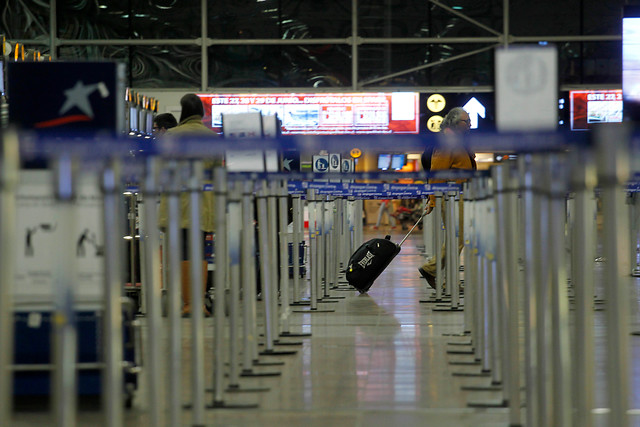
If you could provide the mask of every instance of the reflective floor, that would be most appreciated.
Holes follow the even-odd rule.
[[[502,401],[502,391],[465,391],[462,386],[489,385],[491,378],[479,375],[480,366],[454,364],[473,360],[473,355],[461,354],[470,349],[469,338],[457,335],[463,332],[464,312],[434,312],[435,304],[419,303],[430,295],[425,281],[418,276],[417,269],[423,259],[418,247],[422,233],[416,233],[404,243],[401,252],[366,295],[352,291],[331,291],[335,302],[320,304],[320,308],[335,310],[327,313],[291,313],[292,332],[309,332],[313,336],[304,338],[282,338],[283,342],[300,341],[299,345],[278,346],[277,350],[296,350],[294,355],[263,357],[261,361],[269,362],[280,361],[282,365],[256,367],[257,372],[280,372],[279,377],[241,378],[240,389],[263,387],[268,391],[224,394],[225,404],[258,404],[256,409],[206,409],[206,426],[291,426],[320,427],[364,426],[368,427],[407,426],[487,427],[509,425],[507,408],[470,408],[469,402],[493,404]],[[125,412],[125,426],[148,426],[144,382],[144,376],[132,407]],[[24,410],[15,414],[15,426],[51,425],[51,416],[44,411]],[[213,383],[213,320],[206,319],[205,348],[207,360],[204,374],[209,388]],[[189,359],[190,319],[183,319],[183,331],[185,338],[183,375],[186,384],[190,376]],[[78,425],[99,426],[101,414],[95,408],[82,409],[78,417]],[[184,409],[182,425],[191,425],[191,410]],[[190,401],[190,386],[184,385],[183,394],[184,404]],[[633,342],[634,355],[640,348],[636,337]],[[606,425],[604,415],[599,415],[599,425]],[[401,239],[401,231],[396,231],[393,240]],[[371,231],[366,231],[365,240],[374,236]],[[213,401],[213,393],[207,393],[208,403]],[[640,425],[640,417],[632,416],[633,420]],[[636,363],[634,377],[640,376]],[[637,407],[639,398],[635,396],[633,400]],[[598,368],[602,373],[602,359]]]

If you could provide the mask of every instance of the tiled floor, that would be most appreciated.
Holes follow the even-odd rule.
[[[434,312],[431,305],[418,302],[428,296],[425,283],[415,270],[423,259],[416,246],[421,241],[419,232],[405,242],[401,252],[367,294],[360,295],[354,291],[333,291],[332,295],[345,297],[337,302],[322,305],[336,310],[331,313],[292,313],[292,331],[310,332],[312,337],[300,339],[303,345],[285,348],[298,350],[295,355],[270,357],[285,362],[282,366],[260,367],[256,370],[282,372],[278,377],[241,379],[241,387],[267,386],[270,391],[255,393],[228,393],[224,395],[226,403],[258,403],[257,409],[207,409],[206,426],[247,426],[364,427],[411,426],[483,427],[508,425],[508,414],[505,408],[473,409],[466,406],[469,401],[501,401],[501,392],[462,391],[461,386],[489,384],[490,379],[485,377],[460,377],[452,374],[464,370],[478,371],[479,367],[449,365],[453,360],[469,360],[474,356],[446,354],[448,349],[469,347],[449,344],[469,342],[467,337],[443,335],[463,332],[463,312]],[[145,409],[145,383],[143,379],[132,409],[125,413],[126,426],[147,426],[148,418]],[[50,415],[28,411],[15,414],[16,426],[50,425]],[[212,363],[213,331],[211,320],[207,319],[206,342],[207,365],[204,374],[209,388],[213,381]],[[100,424],[100,413],[88,410],[80,413],[77,425],[95,426]],[[183,329],[187,342],[190,335],[188,319],[183,319]],[[191,412],[183,411],[183,425],[190,425]],[[182,393],[186,404],[191,398],[188,384]],[[190,371],[186,361],[183,370],[186,382]],[[185,343],[184,361],[189,360],[188,347]],[[369,230],[364,238],[374,237]],[[393,238],[401,237],[399,230]]]

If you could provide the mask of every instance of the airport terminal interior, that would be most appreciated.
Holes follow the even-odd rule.
[[[453,0],[243,0],[211,2],[206,0],[8,0],[0,9],[0,346],[0,396],[0,426],[227,426],[640,427],[640,37],[640,0],[591,1]]]

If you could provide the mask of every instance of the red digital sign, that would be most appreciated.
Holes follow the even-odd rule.
[[[204,122],[217,132],[222,131],[222,115],[258,111],[265,115],[277,115],[281,122],[282,135],[301,134],[417,134],[419,130],[419,94],[412,92],[394,92],[392,93],[367,93],[267,94],[198,94],[203,103],[205,110]]]
[[[570,112],[571,130],[589,130],[594,124],[601,123],[609,123],[622,122],[623,116],[623,103],[622,90],[615,89],[613,90],[580,90],[570,91]]]

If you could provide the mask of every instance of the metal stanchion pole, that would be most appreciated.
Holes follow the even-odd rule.
[[[464,317],[464,333],[470,334],[473,328],[473,322],[475,305],[474,303],[477,284],[477,280],[475,268],[476,264],[474,258],[472,241],[474,234],[474,222],[475,218],[474,214],[475,204],[472,186],[471,183],[465,183],[462,196],[466,199],[465,205],[464,230],[464,263],[465,267],[464,278],[465,312]]]
[[[606,261],[604,278],[606,283],[607,341],[607,391],[610,408],[609,425],[619,427],[626,427],[630,425],[628,415],[630,386],[629,312],[629,275],[630,267],[628,254],[623,253],[628,249],[628,219],[623,210],[625,196],[622,187],[629,178],[629,172],[628,127],[612,126],[598,127],[596,136],[598,167],[598,183],[601,188],[603,211],[603,250]]]
[[[204,395],[205,391],[204,376],[204,329],[203,308],[204,304],[203,295],[203,283],[204,279],[202,270],[203,248],[200,211],[202,187],[203,165],[202,161],[193,161],[191,165],[191,174],[188,185],[189,191],[190,207],[189,249],[191,288],[191,325],[192,339],[191,343],[192,393],[192,406],[193,412],[192,425],[197,426],[204,425],[204,412],[205,404]],[[216,346],[216,354],[220,353],[220,347]],[[221,297],[221,293],[217,293],[217,298]]]
[[[363,212],[363,199],[359,199],[355,201],[354,218],[354,227],[355,227],[353,248],[357,248],[361,246],[363,242],[363,220],[362,216]]]
[[[448,270],[447,277],[451,285],[450,287],[452,296],[451,305],[451,310],[458,310],[460,301],[459,286],[459,241],[455,231],[458,229],[458,222],[456,212],[459,202],[459,193],[455,192],[449,192],[449,215],[451,220],[449,229],[450,251],[450,256],[447,261],[450,263],[447,266]],[[457,232],[462,233],[462,228]]]
[[[77,394],[77,328],[74,303],[75,285],[75,264],[71,254],[73,253],[72,239],[68,239],[57,252],[58,259],[57,268],[54,274],[54,307],[52,335],[54,368],[52,386],[55,424],[60,427],[76,426]],[[56,159],[55,168],[57,207],[57,222],[60,235],[65,236],[73,236],[74,212],[73,200],[76,196],[74,186],[74,161],[67,155],[62,155]]]
[[[548,188],[550,201],[549,206],[549,257],[551,264],[551,342],[553,390],[553,409],[555,425],[572,426],[571,369],[571,364],[569,344],[569,318],[567,276],[565,256],[564,228],[565,222],[565,200],[567,189],[566,163],[556,154],[552,154],[547,158]]]
[[[508,323],[511,318],[511,312],[515,307],[510,306],[510,301],[509,258],[508,254],[509,248],[508,242],[510,229],[508,217],[510,213],[506,199],[506,191],[508,191],[507,181],[509,177],[508,165],[499,165],[492,168],[492,176],[494,184],[493,192],[495,229],[497,234],[496,239],[495,284],[492,289],[497,317],[495,322],[497,343],[496,354],[500,360],[499,366],[502,372],[502,381],[504,385],[505,401],[513,412],[511,399],[513,393],[512,388],[514,381],[510,376],[512,372],[509,358],[511,353],[509,327]]]
[[[574,222],[572,232],[572,282],[575,292],[575,354],[581,355],[573,360],[573,387],[576,405],[574,425],[582,427],[593,427],[594,423],[593,417],[591,412],[594,407],[595,398],[594,394],[595,386],[595,363],[594,359],[595,349],[593,301],[594,293],[594,279],[595,239],[593,232],[593,212],[590,199],[593,193],[596,178],[593,160],[589,151],[582,150],[573,152],[574,157],[571,162],[573,167],[572,188],[575,194],[575,205]]]
[[[488,349],[487,355],[490,361],[483,365],[483,370],[491,369],[492,375],[492,385],[501,387],[503,382],[503,356],[502,349],[503,337],[501,333],[501,320],[502,312],[499,308],[500,301],[498,291],[497,256],[496,213],[493,189],[493,181],[487,178],[483,182],[482,192],[483,202],[483,209],[485,220],[481,232],[486,258],[484,262],[485,276],[485,285],[484,290],[486,294],[483,304],[483,309],[487,318],[487,331],[485,335],[485,342]]]
[[[318,267],[317,270],[317,279],[316,283],[317,287],[316,292],[317,300],[321,301],[323,297],[323,287],[325,283],[325,259],[326,255],[325,250],[325,223],[326,209],[325,202],[326,196],[322,196],[320,200],[317,204],[319,210],[317,213],[317,262]]]
[[[161,334],[161,312],[160,266],[157,205],[158,197],[158,180],[160,161],[156,158],[147,158],[144,182],[144,215],[145,233],[141,235],[141,246],[144,246],[144,259],[145,271],[143,285],[146,302],[146,314],[148,327],[146,372],[148,389],[149,421],[150,425],[163,425],[161,393],[165,389],[162,383],[164,367],[162,363]]]
[[[434,230],[436,249],[435,253],[436,273],[436,301],[441,301],[443,297],[444,270],[441,263],[442,255],[442,234],[441,230],[442,218],[442,213],[443,193],[438,191],[435,195],[436,203],[434,211],[435,216],[434,221]]]
[[[317,210],[316,191],[310,188],[307,193],[307,197],[309,213],[309,223],[308,227],[310,246],[309,266],[310,288],[310,305],[311,310],[317,310],[317,298],[318,264],[318,245],[316,236],[317,232]]]
[[[539,421],[544,422],[552,418],[552,403],[550,398],[552,394],[550,378],[550,362],[549,358],[550,340],[549,328],[551,327],[549,306],[550,302],[549,284],[551,279],[548,255],[549,239],[548,232],[549,216],[549,203],[544,184],[546,175],[542,166],[542,159],[540,155],[532,156],[533,190],[533,205],[532,218],[534,218],[532,239],[534,271],[538,274],[534,276],[536,280],[534,289],[535,297],[534,301],[535,310],[533,314],[536,318],[535,336],[536,348],[535,362],[537,369],[537,396]]]
[[[280,248],[280,286],[282,310],[282,335],[290,335],[290,307],[291,301],[290,297],[289,280],[288,247],[288,206],[287,199],[288,193],[287,188],[287,181],[282,181],[279,190],[279,226]],[[292,246],[292,257],[295,257],[295,251]]]
[[[103,355],[105,366],[102,377],[104,382],[102,396],[103,402],[102,406],[104,418],[104,425],[110,427],[120,427],[123,423],[123,372],[122,368],[123,356],[122,311],[122,270],[120,254],[122,247],[122,231],[119,226],[121,217],[120,203],[121,199],[119,161],[111,160],[103,172],[102,181],[102,186],[104,206],[105,266],[104,293],[105,306],[104,310]]]
[[[224,359],[223,355],[225,314],[225,292],[227,275],[226,255],[228,250],[226,237],[227,227],[227,179],[226,170],[222,167],[215,167],[214,172],[215,218],[215,246],[216,262],[214,276],[215,297],[214,302],[214,390],[213,408],[224,407],[223,393],[224,389],[223,383],[224,379]]]
[[[232,182],[230,185],[228,201],[228,213],[227,236],[229,255],[230,302],[229,313],[229,386],[227,390],[232,391],[240,389],[239,382],[239,363],[238,334],[240,279],[240,265],[241,235],[240,231],[242,227],[240,199],[242,190],[240,187],[241,182]]]
[[[11,366],[13,362],[14,352],[13,285],[15,278],[15,252],[14,247],[16,240],[16,209],[15,194],[18,181],[19,160],[18,149],[18,137],[16,133],[6,131],[0,143],[0,283],[0,349],[0,411],[0,420],[4,420],[8,427],[11,423],[13,384],[13,375],[11,371]]]
[[[293,303],[296,304],[300,302],[300,258],[301,226],[300,219],[301,215],[301,197],[298,195],[294,195],[292,201],[293,232],[292,253],[293,279]]]
[[[277,207],[278,185],[278,181],[270,181],[268,184],[267,208],[268,222],[268,236],[269,250],[268,255],[270,259],[270,270],[269,268],[270,278],[271,294],[272,298],[270,299],[271,307],[270,313],[272,317],[271,326],[273,331],[271,331],[274,342],[278,341],[280,330],[279,298],[278,279],[279,272],[278,265],[278,224]]]
[[[537,393],[540,381],[535,355],[537,351],[536,332],[537,325],[536,308],[536,296],[535,287],[538,280],[538,272],[535,265],[534,234],[534,224],[536,220],[532,215],[535,209],[533,188],[534,184],[534,177],[532,169],[532,154],[524,154],[519,159],[520,184],[522,190],[523,216],[522,225],[523,223],[525,273],[524,316],[525,350],[525,381],[526,387],[525,391],[527,404],[526,419],[526,425],[534,427],[539,425],[539,405]]]
[[[168,296],[169,348],[168,376],[169,388],[169,417],[170,425],[177,425],[181,424],[182,400],[182,353],[181,290],[181,264],[182,238],[180,226],[180,191],[181,187],[180,172],[180,166],[176,161],[168,162],[167,199],[168,213],[167,242],[164,247],[168,257]]]

